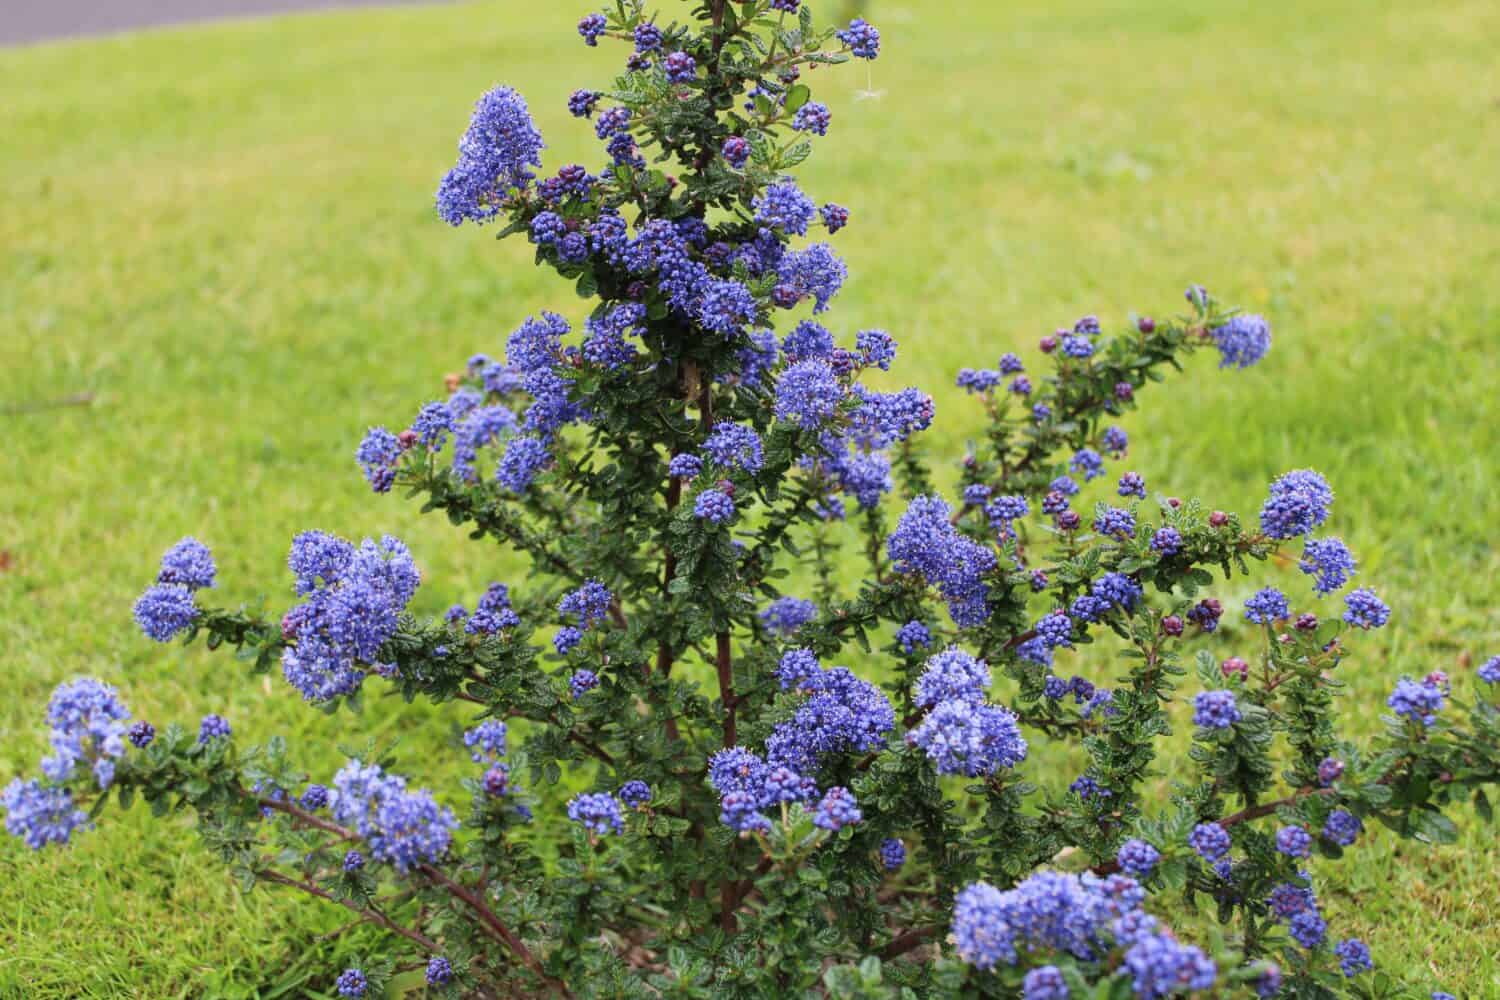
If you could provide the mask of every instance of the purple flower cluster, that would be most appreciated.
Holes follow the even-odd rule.
[[[0,805],[6,812],[6,832],[22,839],[29,849],[40,850],[50,843],[66,844],[75,830],[88,825],[88,814],[74,806],[71,792],[64,788],[44,785],[36,780],[23,781],[16,777],[0,794]]]
[[[911,653],[918,649],[927,647],[932,641],[931,633],[925,624],[918,620],[912,620],[901,626],[896,632],[896,640],[904,652]]]
[[[784,637],[792,635],[799,629],[816,618],[818,610],[816,605],[809,600],[788,596],[784,596],[776,599],[760,612],[759,619],[763,627],[773,633]]]
[[[1241,720],[1242,716],[1237,707],[1234,692],[1227,690],[1202,691],[1195,697],[1193,721],[1195,725],[1207,729],[1227,729]]]
[[[1231,845],[1230,834],[1217,822],[1199,823],[1189,835],[1188,842],[1195,852],[1206,861],[1213,862],[1220,860],[1229,852]]]
[[[1221,354],[1220,368],[1233,366],[1243,369],[1256,363],[1268,353],[1271,343],[1271,332],[1268,322],[1260,315],[1246,314],[1233,317],[1226,323],[1212,330],[1212,335]]]
[[[1344,809],[1335,809],[1329,814],[1321,831],[1322,838],[1339,846],[1347,847],[1354,843],[1364,828],[1360,819]]]
[[[912,500],[888,540],[888,553],[898,572],[917,573],[939,591],[947,603],[954,622],[962,628],[980,625],[988,615],[986,601],[990,590],[984,579],[997,565],[994,551],[962,535],[950,522],[950,507],[944,500],[935,496],[919,496]]]
[[[955,646],[951,646],[927,660],[925,669],[916,682],[913,699],[918,707],[931,708],[944,701],[957,700],[968,702],[982,702],[991,681],[990,670],[986,664]]]
[[[567,809],[568,818],[572,821],[581,824],[593,835],[604,835],[612,832],[616,834],[623,832],[624,826],[623,814],[620,802],[614,797],[605,793],[582,793],[570,800]]]
[[[158,642],[167,642],[190,627],[198,615],[193,596],[196,589],[214,587],[216,568],[210,550],[195,538],[185,537],[170,548],[162,557],[156,584],[146,590],[134,605],[133,616],[145,635]]]
[[[330,800],[331,813],[336,821],[351,828],[368,842],[375,858],[392,864],[403,873],[417,865],[436,861],[446,853],[458,824],[451,810],[439,805],[427,790],[409,790],[404,778],[386,773],[377,765],[366,765],[355,758],[335,773]]]
[[[826,360],[811,359],[793,364],[784,370],[777,382],[775,393],[775,415],[780,420],[787,421],[809,430],[820,428],[836,415],[843,391],[831,366]]]
[[[1444,708],[1444,692],[1438,684],[1430,680],[1417,681],[1404,677],[1398,681],[1386,704],[1398,716],[1403,717],[1429,728],[1436,724],[1438,712]]]
[[[1281,475],[1271,484],[1270,493],[1261,510],[1260,521],[1262,531],[1271,538],[1286,539],[1309,533],[1327,520],[1333,499],[1333,493],[1322,476],[1311,470],[1298,470]]]
[[[1160,859],[1160,853],[1152,844],[1140,839],[1126,840],[1117,853],[1116,861],[1124,872],[1138,879],[1146,879],[1151,873]]]
[[[1346,623],[1368,630],[1382,627],[1389,621],[1390,609],[1371,588],[1359,588],[1345,595],[1346,609],[1342,617]]]
[[[1303,554],[1299,562],[1299,567],[1302,572],[1314,577],[1314,590],[1320,594],[1328,594],[1341,588],[1355,571],[1357,562],[1341,538],[1331,537],[1322,540],[1309,538],[1305,541]]]
[[[914,730],[907,732],[907,742],[925,752],[940,774],[960,774],[970,777],[990,774],[1002,767],[1012,768],[1026,756],[1028,748],[1014,714],[1005,708],[970,700],[951,699],[938,703]]]
[[[366,675],[361,665],[375,665],[382,645],[396,633],[399,617],[418,587],[420,575],[404,543],[390,535],[383,536],[379,543],[366,539],[357,550],[345,540],[319,532],[304,532],[294,538],[287,563],[296,575],[297,591],[307,599],[287,612],[282,621],[282,633],[288,644],[282,654],[283,675],[308,701],[321,702],[357,691]]]
[[[879,688],[842,667],[817,671],[800,682],[796,688],[808,696],[789,720],[776,724],[766,741],[766,757],[769,764],[809,775],[817,772],[825,755],[877,750],[885,746],[885,737],[895,726],[894,709]]]
[[[880,848],[880,855],[882,866],[888,871],[897,871],[905,864],[907,857],[907,851],[903,842],[896,838],[888,838],[882,841]]]
[[[497,719],[488,719],[463,734],[463,744],[470,750],[471,758],[475,763],[496,762],[507,753],[507,728],[504,722]]]
[[[1087,873],[1081,876],[1040,870],[1009,890],[1001,891],[983,882],[973,883],[960,892],[956,899],[951,932],[959,958],[982,970],[1019,962],[1021,954],[1049,948],[1085,960],[1105,951],[1117,923],[1138,912],[1146,894],[1132,878],[1118,875],[1101,879]]]
[[[1277,851],[1291,858],[1305,858],[1309,855],[1312,842],[1312,836],[1301,826],[1288,825],[1283,827],[1277,832],[1275,840]]]
[[[436,199],[438,214],[451,225],[458,226],[466,220],[481,224],[495,217],[512,189],[524,189],[535,175],[530,168],[541,166],[540,154],[544,144],[521,95],[509,87],[496,87],[479,99],[467,130],[459,141],[459,159],[439,185]],[[596,37],[603,29],[603,16],[592,15],[584,20]],[[589,35],[580,23],[580,32]]]
[[[1264,588],[1247,600],[1245,608],[1245,616],[1248,621],[1258,624],[1268,624],[1290,617],[1290,609],[1285,595],[1275,588]]]

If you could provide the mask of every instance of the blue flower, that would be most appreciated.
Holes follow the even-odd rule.
[[[1276,588],[1264,588],[1247,600],[1245,616],[1248,621],[1258,624],[1268,624],[1290,617],[1290,610],[1286,597]]]
[[[598,687],[599,679],[595,673],[587,669],[579,669],[573,673],[569,681],[569,688],[572,696],[576,701],[588,692]]]
[[[1337,845],[1346,847],[1354,844],[1363,828],[1362,822],[1356,816],[1344,809],[1335,809],[1327,817],[1321,835],[1325,839]]]
[[[899,838],[887,838],[882,841],[880,848],[880,856],[883,867],[888,871],[895,871],[903,867],[907,858],[907,852],[904,844]]]
[[[800,250],[789,250],[782,257],[777,266],[776,301],[785,309],[806,298],[814,298],[814,313],[824,312],[832,298],[837,294],[848,275],[847,266],[826,243],[817,243]]]
[[[203,543],[189,536],[176,543],[163,555],[157,582],[161,584],[179,584],[191,590],[214,587],[216,568],[211,552]]]
[[[334,776],[330,810],[336,822],[351,828],[369,843],[373,855],[405,873],[418,864],[436,862],[446,853],[458,824],[451,810],[440,806],[428,790],[409,790],[403,777],[386,773],[377,765],[366,765],[356,759],[349,762]]]
[[[787,180],[770,185],[753,200],[756,221],[779,228],[790,235],[806,235],[808,226],[816,214],[816,207],[813,201],[804,194],[793,181]]]
[[[1271,332],[1268,322],[1261,316],[1248,314],[1233,317],[1225,324],[1215,328],[1211,332],[1221,354],[1220,368],[1233,366],[1243,369],[1256,363],[1268,353],[1271,343]]]
[[[880,36],[877,29],[860,18],[854,18],[846,28],[837,33],[839,40],[848,46],[853,57],[874,60],[878,55],[880,43]]]
[[[728,469],[737,469],[751,475],[760,471],[764,461],[762,445],[759,437],[753,429],[744,425],[732,423],[722,423],[717,425],[703,445],[703,452],[719,466]]]
[[[352,998],[361,998],[365,996],[368,988],[368,980],[364,973],[357,968],[349,968],[340,974],[335,983],[336,989],[341,996]]]
[[[863,818],[855,797],[847,788],[836,786],[829,789],[817,806],[813,818],[814,825],[827,830],[836,832],[846,826],[858,824]]]
[[[827,105],[813,101],[809,101],[797,110],[793,118],[792,125],[793,130],[811,132],[820,136],[825,136],[831,122],[831,113]]]
[[[1070,460],[1069,465],[1071,470],[1084,476],[1085,481],[1089,481],[1103,474],[1103,461],[1099,453],[1089,448],[1080,449]],[[1052,489],[1059,489],[1058,482],[1054,481]],[[1076,484],[1071,492],[1076,493],[1077,489]],[[1067,490],[1058,490],[1067,494]]]
[[[1381,628],[1389,621],[1390,610],[1371,588],[1358,588],[1345,596],[1346,609],[1342,617],[1345,622],[1363,629]]]
[[[507,728],[504,722],[496,719],[488,719],[463,734],[463,744],[471,751],[471,759],[476,763],[495,760],[506,755],[507,749]]]
[[[775,413],[778,419],[794,423],[807,430],[817,429],[836,415],[843,392],[830,365],[820,358],[795,363],[784,370],[776,384]]]
[[[1298,566],[1302,572],[1315,577],[1314,588],[1319,594],[1328,594],[1342,587],[1356,570],[1356,562],[1343,540],[1334,537],[1319,540],[1308,538],[1304,544],[1304,551]]]
[[[798,687],[806,680],[818,674],[823,669],[816,655],[809,648],[797,647],[789,650],[783,654],[778,666],[777,673],[778,682],[783,691]]]
[[[1068,1000],[1071,995],[1061,970],[1053,965],[1043,965],[1026,972],[1023,982],[1023,1000]]]
[[[716,525],[724,523],[735,517],[736,509],[733,498],[719,489],[706,489],[697,495],[694,505],[694,517]]]
[[[1288,857],[1297,858],[1306,858],[1309,854],[1312,841],[1312,837],[1303,827],[1289,825],[1283,827],[1277,832],[1275,840],[1277,850]]]
[[[931,643],[931,634],[926,625],[917,619],[903,625],[897,630],[896,639],[901,646],[904,652],[911,653],[920,648],[924,648]],[[1497,676],[1500,676],[1500,669],[1497,669]]]
[[[0,804],[6,812],[6,829],[11,835],[22,838],[28,848],[39,851],[49,843],[66,844],[75,830],[88,825],[87,813],[74,807],[71,792],[64,788],[46,786],[35,780],[23,781],[17,777],[0,794]]]
[[[612,832],[617,834],[623,832],[624,826],[621,804],[613,796],[602,793],[584,793],[576,796],[569,802],[567,812],[569,819],[582,825],[594,835],[603,835]]]
[[[232,732],[230,724],[222,716],[210,713],[202,718],[198,737],[198,744],[208,744],[217,740],[228,739]]]
[[[1132,839],[1125,842],[1118,851],[1116,860],[1122,870],[1139,879],[1144,879],[1151,874],[1160,858],[1160,852],[1148,842],[1138,839]]]
[[[1280,476],[1271,484],[1269,496],[1262,508],[1260,519],[1262,529],[1270,538],[1285,539],[1307,534],[1324,523],[1329,515],[1333,494],[1322,476],[1311,470],[1297,470]]]
[[[442,986],[452,982],[454,971],[450,961],[444,957],[434,957],[429,962],[425,971],[425,980],[429,985]]]
[[[481,224],[498,215],[502,203],[512,188],[524,189],[535,175],[530,168],[541,166],[540,153],[545,146],[521,95],[509,87],[496,87],[479,99],[467,130],[459,141],[459,159],[439,185],[436,199],[438,214],[451,225],[456,226],[467,220]],[[588,23],[595,36],[603,30],[603,16],[595,14],[586,19],[579,27],[592,45],[594,41],[583,28]]]
[[[954,645],[927,660],[925,669],[915,684],[913,700],[917,706],[931,708],[944,701],[953,700],[981,703],[991,682],[990,672],[987,665]]]
[[[1199,823],[1189,835],[1188,842],[1195,852],[1206,861],[1212,862],[1217,861],[1226,855],[1230,850],[1231,842],[1228,832],[1217,822]]]
[[[790,596],[783,596],[775,600],[762,611],[759,616],[762,626],[772,632],[782,636],[789,636],[817,617],[817,607],[813,602]]]
[[[919,574],[931,585],[936,587],[945,599],[954,622],[961,627],[972,627],[981,623],[988,617],[987,598],[989,590],[985,578],[996,566],[994,551],[962,535],[950,522],[950,508],[940,497],[920,495],[911,502],[888,540],[887,550],[898,572]]]
[[[640,780],[631,780],[623,784],[618,791],[618,798],[627,808],[642,809],[652,799],[652,790],[649,784]]]
[[[940,702],[907,737],[908,742],[924,751],[940,774],[961,774],[971,777],[990,774],[1002,767],[1010,768],[1024,759],[1028,748],[1013,714],[1001,707],[956,700]]]
[[[1436,715],[1444,706],[1444,696],[1441,686],[1430,681],[1419,682],[1403,677],[1397,683],[1386,704],[1398,715],[1429,728],[1436,724]]]
[[[1202,691],[1195,697],[1193,721],[1195,725],[1208,729],[1227,729],[1243,717],[1237,707],[1234,692],[1227,690]]]

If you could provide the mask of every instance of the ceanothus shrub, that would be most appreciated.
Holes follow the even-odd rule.
[[[35,849],[67,843],[110,799],[196,813],[202,835],[242,883],[302,890],[388,930],[389,950],[328,978],[345,997],[378,995],[397,968],[420,969],[437,995],[1086,997],[1398,995],[1413,988],[1321,916],[1317,859],[1340,856],[1373,823],[1421,841],[1454,839],[1444,807],[1472,797],[1484,814],[1500,767],[1499,657],[1455,684],[1440,673],[1395,681],[1383,736],[1362,747],[1340,735],[1339,695],[1363,632],[1386,626],[1391,611],[1338,537],[1333,490],[1316,471],[1286,472],[1250,518],[1154,492],[1126,460],[1134,445],[1113,421],[1186,355],[1216,347],[1224,368],[1247,369],[1271,346],[1267,322],[1228,310],[1195,285],[1183,316],[1108,332],[1091,316],[1041,339],[1038,355],[956,374],[988,416],[983,435],[962,459],[960,497],[940,496],[916,438],[935,418],[926,392],[870,388],[863,377],[895,368],[897,340],[880,329],[837,338],[822,321],[848,272],[824,237],[857,223],[857,214],[804,193],[791,172],[840,121],[801,81],[806,70],[880,55],[880,33],[865,21],[821,29],[800,0],[706,1],[676,21],[624,0],[579,22],[585,43],[624,42],[629,54],[610,90],[575,90],[566,103],[604,145],[603,162],[542,172],[544,144],[519,93],[501,86],[481,97],[436,201],[447,223],[498,223],[576,288],[585,311],[526,317],[494,356],[477,354],[399,430],[371,429],[355,457],[375,494],[400,490],[471,534],[529,557],[527,576],[465,596],[435,620],[411,614],[421,560],[393,535],[356,542],[319,529],[292,538],[280,617],[213,606],[214,558],[193,538],[169,549],[134,615],[150,639],[207,638],[325,712],[355,704],[369,685],[446,705],[465,732],[449,751],[471,768],[462,788],[422,788],[419,759],[372,750],[329,774],[306,774],[281,740],[248,747],[218,714],[191,726],[134,721],[116,689],[88,678],[60,685],[47,709],[50,751],[3,793],[7,829]],[[1292,594],[1267,586],[1236,608],[1214,596],[1214,587],[1281,552],[1309,578]]]

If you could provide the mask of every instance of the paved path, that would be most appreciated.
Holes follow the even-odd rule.
[[[105,34],[166,24],[307,10],[371,5],[377,2],[425,2],[421,0],[0,0],[0,45],[10,45],[50,39]]]

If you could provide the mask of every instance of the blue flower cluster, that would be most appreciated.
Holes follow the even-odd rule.
[[[1356,560],[1341,538],[1331,537],[1322,540],[1309,538],[1305,541],[1303,554],[1299,562],[1299,567],[1302,572],[1314,577],[1314,588],[1317,593],[1326,595],[1340,589],[1356,570]]]
[[[1137,997],[1163,997],[1183,989],[1198,990],[1212,988],[1218,971],[1197,947],[1179,945],[1167,931],[1157,932],[1155,919],[1140,909],[1145,893],[1134,880],[1122,874],[1101,879],[1091,874],[1075,875],[1040,870],[1006,892],[982,882],[971,884],[957,895],[951,932],[959,958],[984,971],[1001,964],[1017,964],[1024,953],[1034,961],[1038,952],[1052,951],[1088,961],[1096,960],[1114,944],[1127,945],[1124,967],[1131,974]]]
[[[404,543],[387,534],[378,543],[366,538],[357,549],[344,540],[322,532],[303,532],[294,538],[287,562],[296,576],[296,591],[307,599],[287,612],[282,621],[282,635],[288,644],[282,655],[283,676],[309,701],[322,702],[358,690],[365,676],[363,665],[376,665],[381,646],[396,633],[399,618],[419,585],[420,575]]]
[[[1265,534],[1272,538],[1285,539],[1307,534],[1327,521],[1333,499],[1333,492],[1323,477],[1313,470],[1298,470],[1281,475],[1271,484],[1270,493],[1261,510],[1260,523]]]
[[[510,87],[496,87],[479,99],[467,130],[459,141],[459,159],[439,185],[436,198],[438,214],[451,225],[457,226],[467,220],[481,224],[495,217],[512,189],[525,189],[535,175],[530,168],[541,166],[540,154],[544,144],[522,96]],[[603,31],[603,16],[591,15],[599,20],[597,31]]]
[[[1342,617],[1345,622],[1363,629],[1373,629],[1383,627],[1390,619],[1390,608],[1369,588],[1358,588],[1345,595],[1346,609]]]
[[[568,819],[580,824],[593,835],[619,834],[625,829],[621,804],[615,797],[606,793],[581,793],[570,800],[567,809]]]
[[[1231,841],[1228,831],[1217,822],[1199,823],[1189,835],[1188,842],[1195,852],[1206,861],[1211,862],[1219,861],[1230,851]]]
[[[214,587],[216,568],[210,550],[195,538],[185,537],[168,549],[162,558],[156,584],[146,590],[134,605],[133,615],[144,634],[158,642],[166,642],[190,627],[199,615],[192,596],[197,589]]]
[[[1387,700],[1387,704],[1397,716],[1403,717],[1429,728],[1437,723],[1437,713],[1444,708],[1444,692],[1440,685],[1431,680],[1415,681],[1404,676],[1398,682]]]
[[[470,751],[472,760],[476,763],[496,762],[507,754],[507,728],[504,722],[497,719],[488,719],[463,734],[463,743]]]
[[[1234,692],[1227,690],[1202,691],[1195,697],[1193,721],[1195,725],[1208,729],[1226,729],[1242,719],[1242,715],[1237,707]]]
[[[984,579],[995,568],[997,561],[994,551],[964,536],[950,522],[951,509],[945,501],[935,496],[918,496],[911,501],[888,540],[888,552],[897,571],[920,574],[929,585],[936,586],[946,602],[954,622],[961,627],[977,626],[986,619],[989,588]]]
[[[844,667],[817,670],[799,682],[796,689],[807,696],[791,718],[776,725],[766,740],[766,759],[771,766],[788,768],[799,775],[814,775],[826,755],[877,750],[885,746],[885,737],[895,726],[894,711],[884,693],[876,686],[858,677]]]
[[[90,768],[99,788],[107,789],[113,781],[116,759],[124,753],[125,720],[131,715],[112,686],[91,678],[81,678],[58,685],[48,704],[49,741],[53,754],[41,761],[42,772],[53,782],[62,783],[70,779],[80,763]]]
[[[451,810],[440,806],[428,790],[408,790],[405,778],[385,773],[379,765],[365,764],[354,758],[335,774],[330,795],[330,807],[334,820],[352,829],[368,842],[374,857],[391,864],[403,873],[418,865],[437,861],[446,853],[458,824]]]
[[[1210,331],[1221,354],[1220,368],[1233,366],[1243,369],[1256,363],[1268,353],[1271,343],[1271,332],[1268,322],[1259,315],[1245,314],[1232,317],[1228,322]]]
[[[6,832],[22,839],[29,849],[40,850],[50,843],[66,844],[75,830],[88,825],[88,814],[74,806],[72,795],[68,789],[43,784],[38,781],[15,778],[0,793],[0,805],[6,812]]]
[[[758,616],[763,627],[774,634],[784,637],[792,636],[796,631],[816,618],[818,611],[816,604],[808,600],[791,596],[783,596],[772,601]]]

